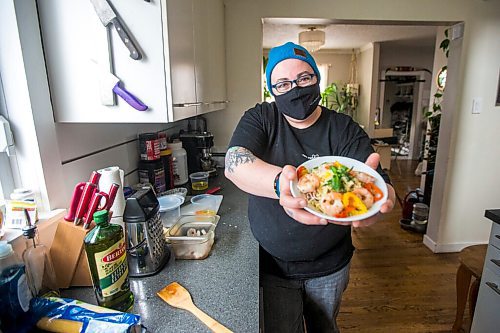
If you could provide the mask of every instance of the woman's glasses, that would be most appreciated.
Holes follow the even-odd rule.
[[[281,81],[271,86],[274,88],[280,93],[284,93],[287,92],[292,89],[294,83],[297,86],[301,87],[305,87],[310,85],[313,83],[314,77],[317,75],[315,74],[305,73],[307,74],[302,74],[301,76],[294,80],[287,80]]]

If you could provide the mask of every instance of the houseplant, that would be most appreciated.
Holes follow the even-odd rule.
[[[347,85],[340,82],[333,82],[325,88],[325,89],[321,94],[321,105],[334,110],[340,113],[344,113],[354,118],[357,107],[358,101],[357,95],[353,94],[348,88],[347,90]]]

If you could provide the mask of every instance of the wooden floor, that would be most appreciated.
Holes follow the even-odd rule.
[[[458,266],[458,254],[433,254],[422,242],[423,235],[409,232],[400,228],[401,206],[397,203],[395,209],[382,220],[370,227],[354,229],[353,240],[356,250],[352,261],[349,287],[344,295],[338,319],[338,323],[342,333],[359,332],[382,332],[386,333],[413,332],[450,332],[455,318],[456,305],[455,276]],[[398,161],[402,174],[393,163],[389,174],[396,190],[402,199],[409,189],[419,187],[420,178],[414,175],[416,161]]]

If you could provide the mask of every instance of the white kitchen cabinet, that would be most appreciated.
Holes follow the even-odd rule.
[[[151,2],[132,0],[108,0],[136,42],[143,55],[142,60],[133,60],[113,26],[104,28],[89,0],[44,0],[37,3],[55,121],[59,122],[88,123],[162,123],[175,121],[226,107],[224,103],[216,103],[225,101],[224,12],[222,0],[160,0]],[[148,111],[137,111],[120,98],[116,97],[116,106],[102,106],[100,94],[110,92],[100,86],[101,74],[111,70],[121,81],[123,86],[149,107]]]
[[[498,314],[500,307],[500,210],[487,210],[485,216],[494,221],[491,229],[490,240],[487,251],[482,275],[471,329],[471,333],[483,333],[498,332],[500,325],[500,317]]]
[[[193,12],[193,0],[167,0],[167,9],[166,13],[168,25],[167,29],[168,37],[168,51],[170,60],[173,107],[173,119],[174,121],[197,115],[198,102],[196,91],[196,80],[194,52],[195,52],[193,32],[194,27]]]
[[[198,114],[201,114],[225,108],[226,104],[225,55],[224,24],[224,6],[222,0],[193,0],[194,34],[195,56],[196,90],[198,101],[203,103],[198,108]]]
[[[174,101],[174,115],[175,121],[178,114],[186,114],[185,108],[196,106],[196,115],[226,108],[225,50],[224,27],[224,6],[222,0],[167,0],[168,6],[168,33],[171,47],[170,52],[172,81]],[[194,81],[195,90],[185,91],[185,86],[180,91],[176,89],[177,85],[182,85],[185,80]]]

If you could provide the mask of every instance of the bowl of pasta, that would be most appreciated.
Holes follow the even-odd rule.
[[[297,167],[297,181],[291,181],[291,192],[294,197],[302,197],[306,199],[308,204],[304,209],[315,215],[325,219],[343,222],[350,222],[365,219],[378,213],[382,205],[387,200],[388,194],[387,184],[378,172],[362,162],[350,158],[339,156],[324,156],[309,160]]]

